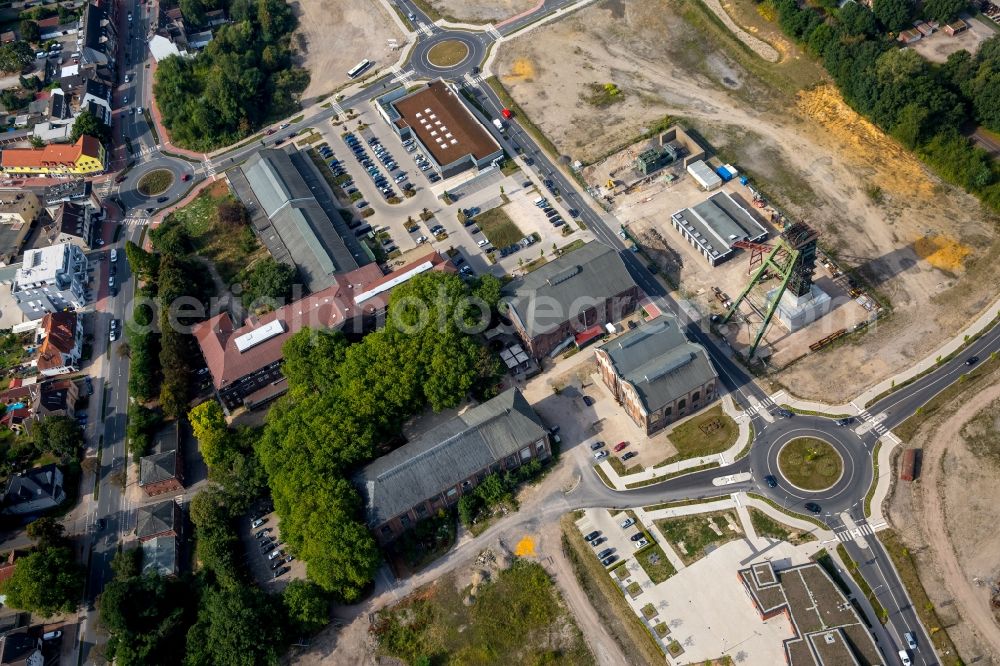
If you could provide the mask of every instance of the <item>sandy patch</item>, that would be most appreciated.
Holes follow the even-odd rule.
[[[303,94],[304,104],[318,97],[326,95],[348,82],[347,71],[366,58],[374,62],[371,72],[396,62],[400,54],[388,46],[388,40],[395,39],[402,46],[406,39],[378,0],[295,0],[290,3],[299,21],[299,28],[292,38],[292,44],[299,54],[299,64],[308,69],[311,77],[310,85]]]
[[[429,3],[444,19],[456,22],[475,23],[484,23],[499,22],[528,10],[538,4],[538,0],[430,0]]]
[[[497,74],[519,104],[566,156],[594,163],[666,116],[683,118],[728,160],[752,176],[793,218],[807,221],[821,233],[820,244],[834,251],[847,267],[856,268],[894,308],[891,319],[853,341],[849,355],[844,347],[809,355],[787,368],[779,380],[800,395],[834,402],[847,399],[928,354],[976,316],[995,298],[994,286],[1000,278],[1000,265],[988,259],[998,244],[994,226],[975,199],[941,183],[901,146],[848,108],[834,88],[825,85],[807,93],[790,87],[791,80],[803,81],[801,55],[774,65],[759,60],[756,67],[772,72],[771,81],[756,76],[680,16],[694,10],[684,2],[616,0],[598,3],[503,45],[497,60]],[[946,271],[923,258],[914,248],[914,240],[924,237],[947,237],[972,251]],[[615,84],[622,92],[620,101],[600,110],[581,101],[594,81]],[[663,220],[677,209],[668,201],[651,214]]]

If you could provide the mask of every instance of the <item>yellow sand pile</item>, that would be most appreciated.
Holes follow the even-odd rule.
[[[856,161],[862,169],[874,169],[875,173],[870,178],[870,184],[880,187],[886,194],[895,194],[909,198],[918,197],[929,199],[934,197],[934,184],[927,175],[917,158],[878,128],[851,109],[832,85],[823,85],[797,94],[796,109],[803,116],[819,124],[825,135],[841,146],[846,160]]]
[[[941,235],[933,235],[931,236],[923,236],[914,241],[913,247],[916,254],[934,267],[951,272],[962,270],[964,258],[971,253],[971,248],[960,243],[953,238]]]
[[[531,60],[522,57],[516,59],[513,63],[510,72],[504,73],[504,78],[512,79],[514,78],[529,79],[533,79],[535,75],[535,67]]]
[[[536,556],[534,539],[530,536],[524,536],[517,544],[514,553],[519,557],[523,557]]]

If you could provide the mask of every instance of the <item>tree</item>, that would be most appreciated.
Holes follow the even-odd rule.
[[[498,278],[490,273],[486,273],[477,277],[472,284],[472,291],[473,295],[483,300],[492,309],[496,309],[502,294],[503,282]]]
[[[28,524],[27,531],[28,536],[35,540],[40,549],[58,546],[65,544],[65,529],[63,525],[57,522],[55,518],[48,516],[44,516],[39,518]]]
[[[944,23],[950,22],[954,18],[967,7],[969,3],[965,0],[925,0],[922,6],[922,13],[926,18],[935,20]]]
[[[876,17],[887,31],[897,32],[903,29],[909,25],[912,19],[913,11],[913,6],[910,0],[874,0],[873,5],[873,10]]]
[[[33,426],[32,434],[37,447],[40,451],[49,452],[64,459],[76,457],[83,442],[83,434],[78,424],[71,417],[58,415],[59,416],[47,416]]]
[[[69,613],[75,609],[83,590],[84,572],[74,558],[70,548],[62,546],[39,549],[18,560],[11,578],[0,583],[0,593],[6,595],[5,606],[38,613],[46,617],[62,612]]]
[[[147,408],[142,405],[135,405],[130,408],[128,421],[126,430],[129,450],[133,455],[137,459],[146,454],[152,442],[152,437],[156,429],[162,421],[162,416],[158,411]]]
[[[203,596],[196,623],[188,633],[185,666],[234,666],[269,665],[278,664],[285,635],[285,624],[280,621],[281,613],[280,602],[255,587],[241,586],[228,589],[207,589]]]
[[[26,41],[18,41],[0,45],[0,71],[7,73],[19,72],[35,60],[35,52]]]
[[[254,264],[245,271],[242,280],[244,289],[242,298],[244,304],[248,307],[255,307],[266,301],[270,303],[283,300],[289,297],[297,274],[294,266],[278,262],[269,256]]]
[[[317,585],[310,581],[296,579],[290,582],[283,591],[282,598],[286,614],[294,628],[309,635],[321,630],[329,621],[330,609],[330,602],[326,593]]]
[[[188,413],[188,418],[203,458],[209,467],[213,467],[223,465],[231,454],[229,441],[230,433],[222,410],[218,402],[213,399],[200,404]]]
[[[158,255],[147,252],[132,241],[128,240],[125,245],[125,254],[130,268],[137,276],[140,280],[148,280],[155,279],[158,268],[159,260]]]
[[[94,137],[98,139],[103,143],[107,143],[109,138],[109,131],[107,126],[99,119],[89,111],[84,111],[79,114],[74,122],[70,136],[70,141],[74,143],[82,136],[86,135]]]
[[[31,144],[32,148],[39,149],[43,148],[46,145],[44,140],[37,136],[33,135],[28,139]]]
[[[27,42],[34,43],[38,43],[41,37],[38,25],[34,20],[26,19],[20,22],[19,29],[21,38]]]
[[[840,11],[839,16],[841,23],[849,35],[875,35],[877,32],[877,28],[875,15],[867,7],[855,2],[849,2]]]

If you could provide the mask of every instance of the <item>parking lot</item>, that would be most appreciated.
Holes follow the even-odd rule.
[[[372,109],[358,109],[357,123],[321,126],[313,129],[324,139],[302,147],[313,147],[344,191],[354,218],[351,225],[355,235],[374,233],[392,268],[403,265],[434,249],[452,254],[454,263],[467,277],[489,271],[498,276],[513,273],[544,255],[551,259],[553,246],[561,248],[577,240],[586,242],[594,238],[589,231],[579,229],[570,214],[538,180],[517,169],[506,175],[496,168],[479,174],[470,171],[442,181],[426,161],[419,160],[421,150],[413,144],[405,144]],[[480,243],[486,239],[475,221],[476,214],[501,206],[526,237],[536,233],[540,239],[503,257],[497,251],[492,264]],[[547,212],[531,203],[544,193],[550,204]],[[463,223],[458,212],[475,210],[472,222]],[[453,203],[446,203],[440,195],[449,192]],[[563,237],[562,228],[573,229],[571,234]],[[552,219],[564,222],[557,226]]]
[[[280,534],[277,515],[272,512],[262,514],[258,511],[243,519],[240,532],[246,548],[245,562],[254,580],[263,587],[281,589],[292,579],[305,577],[305,565],[288,553]],[[261,510],[268,510],[270,506],[263,506]]]
[[[600,534],[594,539],[589,541],[596,555],[610,550],[615,558],[608,565],[612,565],[620,561],[632,557],[637,549],[636,544],[641,542],[637,540],[633,541],[631,537],[640,533],[641,529],[626,512],[617,512],[613,514],[610,510],[602,509],[587,510],[577,524],[585,538],[596,532]],[[629,526],[623,528],[623,522]]]

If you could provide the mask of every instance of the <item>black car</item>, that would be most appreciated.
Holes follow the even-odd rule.
[[[284,563],[283,559],[276,559],[271,565],[271,570],[275,570],[282,566]]]
[[[821,507],[817,503],[811,502],[807,502],[804,506],[807,510],[815,514],[819,514],[821,511]]]
[[[594,400],[589,396],[585,395],[583,397],[583,401],[586,406],[591,406],[594,404]]]
[[[764,479],[768,487],[773,488],[777,487],[778,483],[776,478],[772,475],[765,475]]]
[[[600,536],[601,532],[596,530],[584,536],[584,539],[589,542],[594,540],[595,539],[599,536]]]
[[[595,451],[605,446],[605,443],[602,441],[596,441],[590,445],[591,450]]]
[[[596,548],[597,547],[601,544],[607,541],[607,538],[602,536],[595,539],[591,542],[591,545]]]
[[[638,455],[637,452],[633,451],[630,451],[621,456],[621,461],[626,461]]]
[[[606,558],[602,559],[601,564],[607,567],[614,563],[619,558],[615,555],[611,555]]]
[[[276,548],[277,544],[274,542],[270,542],[266,544],[268,545],[263,546],[261,550],[262,554],[268,553]]]
[[[282,567],[273,573],[273,578],[276,579],[291,570],[290,569],[289,567]]]
[[[614,548],[607,548],[597,553],[597,557],[602,560],[610,556],[614,552]]]
[[[100,518],[96,520],[95,525],[97,530],[103,530],[105,526],[105,520],[102,518]]]
[[[640,531],[634,534],[630,537],[630,540],[634,542],[646,537],[645,533]]]
[[[794,412],[786,409],[780,408],[776,410],[775,409],[775,413],[780,416],[786,418],[790,418],[794,416]]]
[[[965,362],[967,366],[971,366],[978,362],[980,357],[976,356],[971,356]]]
[[[854,417],[844,417],[846,418],[837,419],[835,422],[836,425],[842,427],[850,425],[854,423],[855,421]]]

